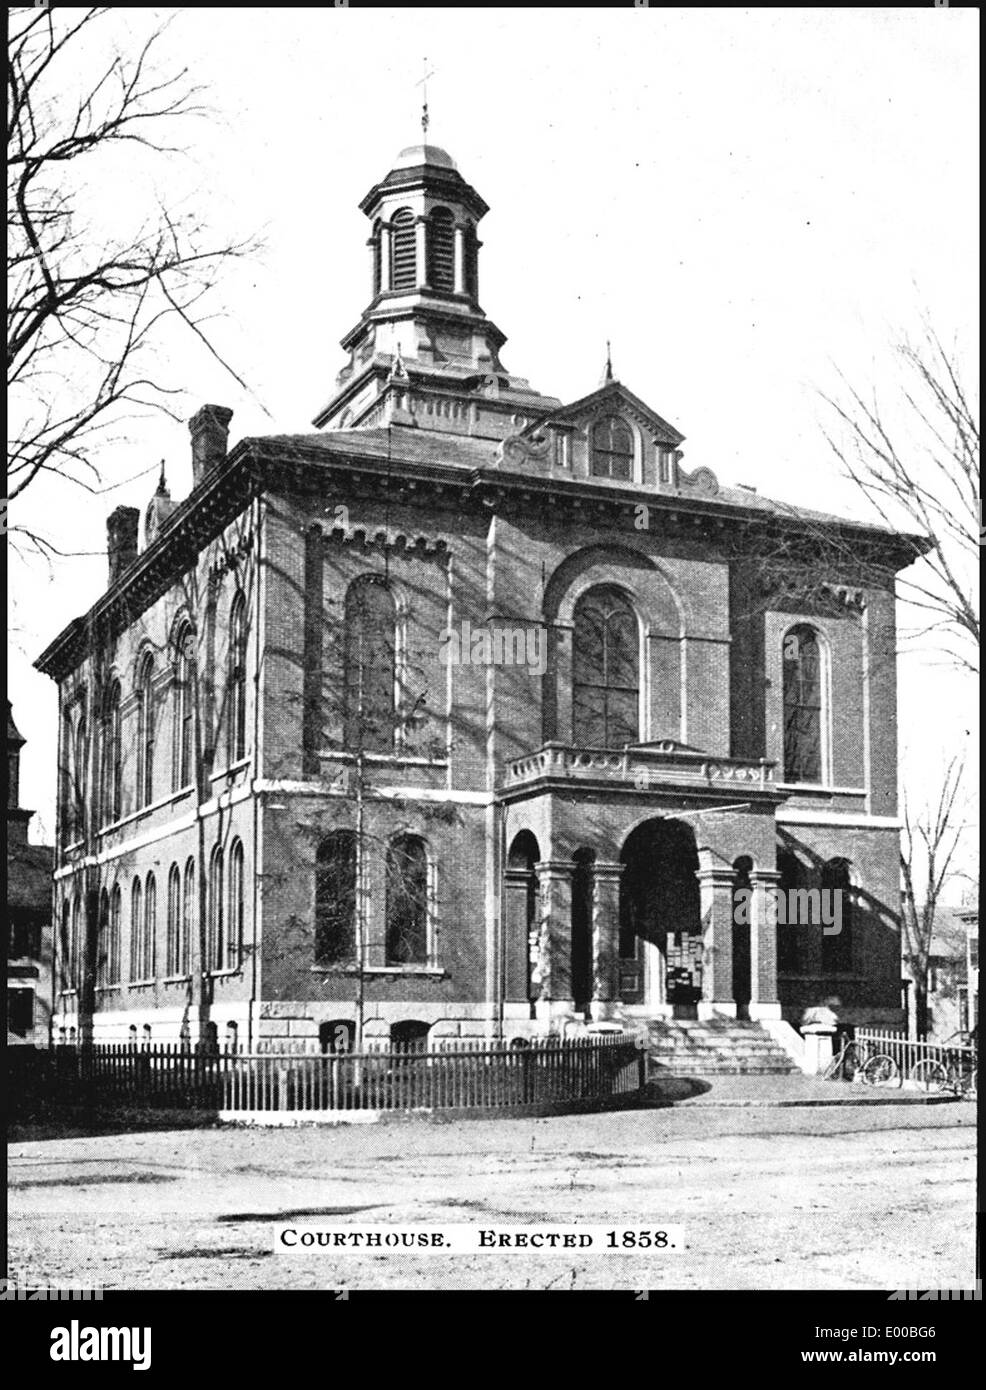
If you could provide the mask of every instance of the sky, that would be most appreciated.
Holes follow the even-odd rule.
[[[892,347],[928,317],[975,381],[978,328],[978,12],[952,9],[376,9],[116,9],[76,62],[74,78],[104,61],[113,43],[130,53],[158,20],[168,21],[156,61],[163,72],[186,66],[209,111],[183,128],[179,152],[159,157],[137,148],[92,163],[85,190],[93,226],[111,228],[154,200],[196,212],[217,238],[262,237],[263,251],[224,271],[213,305],[212,338],[247,386],[243,390],[192,338],[168,338],[159,368],[184,394],[175,405],[184,420],[205,400],[234,408],[231,437],[308,430],[344,359],[338,342],[369,302],[367,224],[357,204],[405,146],[419,142],[422,63],[427,59],[431,142],[445,147],[491,208],[481,227],[480,296],[486,312],[508,336],[503,363],[542,392],[572,401],[598,386],[610,339],[616,376],[685,434],[685,467],[710,466],[724,484],[746,483],[783,500],[861,518],[868,516],[825,441],[820,392],[838,390],[840,376],[891,401],[900,373]],[[9,691],[27,747],[22,759],[22,803],[36,809],[31,838],[52,838],[57,691],[30,663],[69,620],[84,611],[105,589],[105,517],[117,504],[145,505],[163,457],[173,496],[184,497],[192,484],[187,428],[163,416],[131,420],[101,452],[102,496],[54,483],[34,487],[10,519],[43,526],[71,556],[55,563],[10,557]],[[977,690],[923,647],[900,661],[901,782],[913,807],[933,794],[947,758],[964,750],[975,767]]]

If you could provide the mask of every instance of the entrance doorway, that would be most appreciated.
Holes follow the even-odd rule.
[[[702,993],[702,934],[697,851],[693,829],[684,821],[656,818],[637,827],[626,840],[621,856],[624,868],[621,880],[620,905],[620,996],[623,1003],[671,1003],[676,1018],[696,1018]],[[653,962],[655,950],[664,969],[646,970],[648,954]]]

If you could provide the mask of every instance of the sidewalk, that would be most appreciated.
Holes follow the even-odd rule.
[[[705,1078],[666,1077],[651,1080],[647,1089],[654,1099],[665,1104],[672,1103],[681,1108],[710,1107],[864,1106],[877,1105],[928,1105],[949,1104],[957,1099],[951,1095],[931,1094],[921,1091],[836,1081],[798,1075],[758,1076],[725,1075]]]

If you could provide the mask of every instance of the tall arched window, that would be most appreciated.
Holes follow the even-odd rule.
[[[633,439],[629,427],[616,417],[608,417],[595,423],[591,431],[591,474],[596,476],[629,481],[633,475]]]
[[[60,751],[59,802],[61,836],[63,844],[71,843],[75,835],[75,801],[73,785],[73,768],[74,736],[70,711],[65,710],[62,719],[62,735]]]
[[[614,586],[601,586],[587,592],[576,603],[574,615],[573,673],[573,740],[579,746],[618,748],[639,741],[639,631],[636,616],[628,599]]]
[[[79,989],[79,962],[80,956],[82,899],[78,892],[73,895],[72,908],[71,929],[68,964],[68,989]]]
[[[356,839],[352,831],[337,830],[325,837],[319,844],[316,857],[314,959],[315,965],[326,967],[354,960],[356,953]]]
[[[822,653],[818,636],[812,627],[802,624],[789,629],[783,640],[784,776],[786,783],[821,783],[823,774],[824,704]]]
[[[153,873],[148,873],[145,883],[144,896],[144,927],[143,954],[141,965],[144,979],[150,980],[156,977],[156,881]]]
[[[396,730],[395,692],[396,680],[396,608],[393,597],[385,583],[371,576],[355,580],[347,590],[345,602],[345,649],[344,654],[345,738],[348,749],[385,753],[393,750]]]
[[[121,941],[122,893],[119,885],[115,885],[109,895],[105,889],[101,892],[99,903],[99,941],[97,963],[97,984],[103,987],[115,985],[120,982],[121,956],[120,951]]]
[[[72,987],[71,954],[72,901],[66,896],[62,905],[60,938],[58,951],[59,959],[59,982],[58,987],[61,992],[67,991]]]
[[[849,862],[841,857],[825,862],[820,873],[822,933],[822,969],[824,974],[852,972],[854,966],[853,937],[853,893]]]
[[[110,824],[118,820],[121,814],[122,767],[122,746],[120,705],[121,701],[119,682],[113,681],[107,689],[104,696],[100,729],[101,747],[101,818],[104,825]]]
[[[246,738],[246,632],[244,595],[240,591],[234,599],[230,610],[227,688],[227,749],[229,763],[236,762],[245,756]]]
[[[180,965],[177,974],[188,975],[190,967],[190,945],[193,933],[198,932],[198,901],[196,893],[196,876],[194,859],[190,856],[186,863],[184,874],[184,898],[179,945]]]
[[[429,956],[429,896],[427,851],[423,841],[416,836],[402,835],[388,846],[386,865],[386,963],[401,965],[427,965]]]
[[[174,753],[173,766],[173,790],[178,791],[190,785],[194,777],[195,735],[196,661],[193,629],[188,622],[182,624],[176,635],[174,663],[173,708]]]
[[[416,262],[416,230],[414,213],[408,208],[401,208],[394,214],[391,224],[391,288],[395,290],[415,289],[417,283]]]
[[[220,970],[225,968],[224,908],[223,897],[223,853],[220,847],[216,846],[213,851],[210,862],[208,901],[207,960],[207,969]]]
[[[104,987],[110,983],[110,921],[109,894],[105,888],[100,891],[98,902],[96,981],[97,986]]]
[[[141,662],[137,682],[138,717],[137,776],[137,806],[142,809],[153,802],[153,774],[155,727],[155,717],[153,687],[153,657],[148,653]]]
[[[177,864],[173,864],[170,869],[168,883],[166,955],[165,972],[168,977],[179,977],[183,972],[181,957],[182,895],[181,872]]]
[[[228,969],[238,969],[241,963],[242,953],[244,914],[244,854],[242,842],[237,838],[230,849],[228,876],[228,899],[226,919],[227,942],[226,953],[226,964]]]
[[[78,839],[84,838],[86,833],[87,796],[88,786],[88,743],[86,732],[84,713],[80,713],[79,719],[75,732],[72,772],[72,812],[73,838]]]
[[[451,292],[454,290],[454,263],[455,253],[454,246],[455,236],[453,215],[448,208],[438,207],[432,211],[428,228],[428,284],[433,289]]]
[[[146,978],[142,973],[144,953],[144,933],[143,894],[140,878],[135,878],[132,886],[131,903],[130,978],[131,982],[141,981]]]

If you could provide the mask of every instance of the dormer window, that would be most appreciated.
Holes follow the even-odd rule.
[[[591,472],[592,476],[624,481],[633,480],[633,437],[627,425],[616,417],[608,417],[595,423],[591,430]]]

